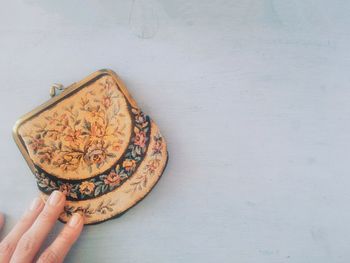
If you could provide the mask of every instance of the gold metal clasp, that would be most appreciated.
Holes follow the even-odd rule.
[[[63,84],[57,83],[56,83],[52,85],[50,89],[50,96],[53,97],[54,97],[60,94],[64,91],[65,88]]]

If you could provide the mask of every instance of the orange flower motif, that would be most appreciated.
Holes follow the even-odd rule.
[[[136,165],[136,161],[131,159],[126,159],[123,163],[123,167],[128,171],[132,170],[134,169]]]
[[[116,172],[112,171],[108,174],[108,176],[104,179],[104,183],[107,185],[114,186],[120,184],[121,180],[121,177]]]
[[[95,188],[95,186],[93,182],[92,182],[85,181],[80,184],[79,189],[80,193],[86,195],[91,195],[93,192]]]

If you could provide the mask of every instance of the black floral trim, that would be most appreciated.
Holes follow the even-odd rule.
[[[59,179],[49,174],[37,165],[35,165],[36,170],[35,175],[37,179],[37,184],[40,190],[45,193],[48,194],[55,190],[59,190],[67,195],[67,200],[85,200],[95,198],[114,190],[125,182],[136,170],[145,156],[150,140],[151,121],[149,117],[139,110],[132,108],[131,112],[133,113],[134,119],[134,124],[129,146],[122,157],[107,171],[95,177],[81,180],[73,180]]]

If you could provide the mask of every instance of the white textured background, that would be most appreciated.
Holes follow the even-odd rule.
[[[0,2],[0,210],[7,214],[7,232],[37,193],[34,179],[11,138],[11,128],[18,117],[49,98],[49,85],[57,81],[67,85],[101,68],[110,68],[119,73],[142,108],[156,120],[169,143],[170,161],[164,176],[150,195],[141,203],[119,219],[86,228],[78,243],[70,254],[66,262],[157,262],[318,263],[350,262],[350,188],[349,161],[350,133],[350,51],[350,2],[341,0],[218,0],[178,0],[91,1],[65,0],[57,1],[12,0]]]

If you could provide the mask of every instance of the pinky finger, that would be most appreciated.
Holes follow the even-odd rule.
[[[72,246],[78,238],[82,230],[83,226],[83,217],[77,213],[73,215],[57,237],[47,249],[43,253],[38,259],[37,263],[50,262],[63,262],[64,259]]]

